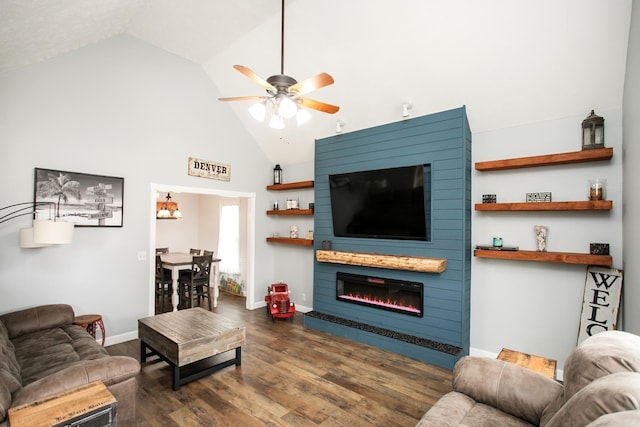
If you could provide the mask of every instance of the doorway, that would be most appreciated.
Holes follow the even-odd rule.
[[[157,240],[156,217],[156,202],[161,200],[168,193],[177,195],[176,200],[180,201],[180,194],[192,199],[194,196],[205,201],[205,205],[215,199],[225,198],[225,200],[236,199],[242,207],[240,221],[244,231],[241,235],[241,244],[244,249],[242,256],[245,264],[243,269],[246,273],[246,308],[250,309],[254,297],[255,269],[255,193],[238,192],[204,188],[190,187],[152,183],[150,187],[150,232],[149,253],[154,255]],[[155,257],[150,256],[149,266],[150,270],[149,297],[149,315],[155,314],[155,284],[154,279]],[[198,223],[197,228],[206,232],[214,227],[218,227],[217,221],[214,217],[215,224],[209,223],[205,220]],[[182,221],[184,218],[174,221]]]

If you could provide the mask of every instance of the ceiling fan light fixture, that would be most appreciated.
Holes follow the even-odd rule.
[[[307,111],[304,109],[300,108],[296,114],[296,122],[298,126],[299,126],[305,123],[311,118],[311,114]]]
[[[253,118],[259,122],[264,122],[264,121],[266,114],[266,100],[257,103],[250,107],[248,110]]]
[[[297,104],[289,97],[285,95],[279,95],[277,101],[277,111],[280,116],[285,119],[289,119],[295,116],[298,110]]]
[[[283,117],[276,113],[274,113],[271,117],[269,125],[271,129],[284,129],[285,125]]]
[[[333,84],[334,80],[332,76],[324,72],[299,82],[292,77],[284,74],[284,56],[285,0],[281,0],[281,36],[280,73],[270,76],[266,80],[260,77],[249,68],[241,65],[233,65],[235,69],[265,89],[268,96],[243,96],[219,98],[220,101],[235,101],[258,100],[258,104],[249,108],[249,112],[257,121],[262,122],[266,119],[267,100],[273,108],[269,125],[273,129],[282,129],[286,126],[284,120],[296,117],[297,125],[304,124],[311,116],[308,111],[301,112],[303,108],[331,114],[338,112],[340,107],[304,97],[308,93]]]

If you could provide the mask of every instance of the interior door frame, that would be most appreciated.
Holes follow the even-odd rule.
[[[150,220],[149,241],[149,262],[148,311],[149,315],[155,315],[155,256],[150,256],[155,254],[156,230],[156,205],[159,195],[167,192],[184,193],[225,197],[230,197],[243,198],[247,200],[247,214],[245,219],[247,232],[246,235],[246,242],[248,262],[247,292],[245,305],[247,309],[253,309],[253,300],[255,289],[255,219],[256,193],[232,191],[198,187],[190,187],[155,183],[151,183],[149,197],[149,216]]]

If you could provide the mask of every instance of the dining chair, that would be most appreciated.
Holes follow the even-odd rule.
[[[197,249],[191,248],[190,250],[190,254],[195,255],[200,255],[201,253],[201,249]]]
[[[203,253],[204,256],[212,256],[213,258],[214,252],[214,251],[204,250]]]
[[[160,254],[167,253],[169,252],[169,248],[164,248],[165,247],[161,248],[156,248],[156,254]]]
[[[155,279],[155,289],[156,301],[159,302],[160,310],[164,312],[164,306],[165,300],[167,296],[171,295],[172,289],[172,282],[171,271],[167,269],[163,268],[162,264],[161,255],[157,254],[156,256]]]
[[[211,312],[212,306],[210,292],[210,279],[212,256],[201,256],[197,255],[192,258],[191,270],[183,270],[178,280],[181,302],[181,306],[188,308],[194,307],[194,299],[197,299],[198,307],[205,297],[208,301],[208,307]]]

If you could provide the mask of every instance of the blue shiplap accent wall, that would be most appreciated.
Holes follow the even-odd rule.
[[[450,369],[458,359],[469,352],[471,238],[471,135],[464,106],[460,108],[327,138],[316,141],[315,158],[315,196],[314,233],[315,249],[320,249],[322,240],[331,240],[333,250],[446,258],[448,268],[441,274],[423,273],[316,262],[314,270],[314,311],[336,316],[462,348],[460,354],[452,355],[427,348],[414,346],[334,324],[330,325],[305,317],[305,325],[374,345]],[[431,242],[333,237],[328,174],[414,165],[431,164]],[[335,291],[336,271],[387,278],[424,282],[424,316],[419,318],[336,300]]]

